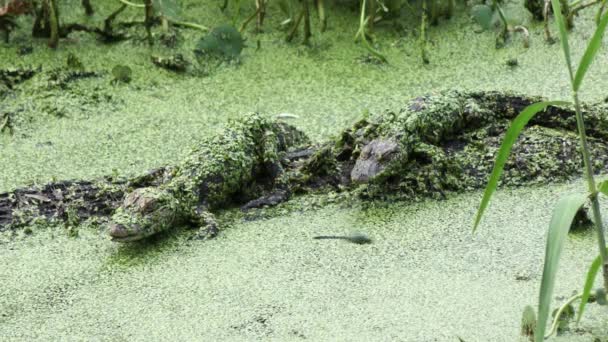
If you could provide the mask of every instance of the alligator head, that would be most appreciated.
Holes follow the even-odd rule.
[[[366,183],[372,180],[384,172],[387,168],[389,170],[394,162],[400,163],[399,157],[400,147],[398,142],[393,139],[375,139],[363,147],[359,156],[351,172],[351,181],[359,183]]]
[[[149,187],[147,188],[139,188],[128,194],[125,198],[122,205],[116,211],[111,220],[109,227],[109,234],[113,241],[123,242],[136,241],[166,230],[174,224],[179,214],[178,205],[178,201],[169,193],[165,190]]]

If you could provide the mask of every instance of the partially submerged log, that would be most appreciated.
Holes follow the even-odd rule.
[[[93,217],[110,217],[120,204],[125,194],[133,188],[149,186],[157,186],[164,182],[170,169],[166,168],[159,168],[148,172],[144,175],[127,180],[113,180],[111,176],[93,181],[66,181],[50,183],[43,186],[36,186],[21,188],[11,192],[0,194],[0,232],[9,228],[21,227],[37,223],[70,222],[75,223]]]
[[[75,222],[93,216],[108,218],[111,214],[110,235],[119,241],[131,241],[153,234],[179,222],[191,222],[216,229],[211,210],[237,204],[246,209],[279,203],[288,199],[291,194],[327,187],[340,191],[355,191],[363,197],[381,198],[387,196],[409,199],[430,197],[441,198],[450,192],[459,192],[483,187],[492,168],[495,154],[512,119],[528,105],[542,99],[495,92],[464,93],[460,92],[443,92],[413,99],[399,112],[388,112],[363,118],[334,139],[319,145],[310,145],[303,134],[287,124],[254,115],[230,123],[222,134],[202,140],[183,163],[128,180],[118,181],[104,179],[93,182],[62,182],[35,188],[20,189],[0,196],[0,230],[41,221]],[[565,180],[580,176],[582,168],[573,110],[565,108],[550,107],[537,115],[520,136],[505,167],[502,185],[517,185]],[[608,169],[608,107],[603,104],[583,107],[596,173]]]

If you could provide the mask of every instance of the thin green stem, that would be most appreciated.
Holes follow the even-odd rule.
[[[257,17],[260,10],[260,8],[258,8],[255,12],[243,21],[239,29],[239,32],[243,33],[245,30],[247,26],[253,19]]]
[[[602,0],[601,3],[600,7],[597,12],[595,20],[596,20],[596,24],[599,24],[602,14],[606,4],[606,0]]]
[[[587,3],[576,6],[572,6],[570,7],[571,9],[568,16],[568,20],[571,21],[572,21],[574,16],[580,11],[586,8],[597,4],[600,3],[600,0],[596,0]]]
[[[448,4],[446,16],[448,20],[449,19],[453,16],[454,12],[455,4],[455,0],[448,0]]]
[[[2,124],[0,124],[0,134],[4,129],[10,127],[8,126],[9,120],[10,118],[8,113],[4,116]]]
[[[264,19],[266,12],[266,4],[264,0],[256,0],[256,9],[257,16],[256,31],[258,32],[262,32],[262,28]]]
[[[304,12],[302,9],[301,11],[296,19],[292,28],[286,38],[287,43],[288,42],[291,42],[295,36],[295,35],[303,17],[304,17]]]
[[[575,7],[581,3],[583,1],[581,0],[576,0],[569,4],[570,7]]]
[[[149,46],[153,44],[152,33],[151,29],[153,24],[154,9],[153,8],[152,0],[145,0],[145,20],[144,20],[147,36]]]
[[[203,25],[198,24],[190,22],[186,22],[174,20],[167,18],[169,22],[170,22],[174,25],[184,27],[196,29],[203,31],[209,31],[209,28]]]
[[[324,0],[317,0],[317,7],[318,15],[320,22],[320,30],[321,32],[325,32],[327,25],[327,17],[326,19]]]
[[[364,46],[368,51],[371,54],[380,60],[381,62],[386,63],[388,62],[385,56],[380,53],[374,49],[368,41],[366,35],[365,29],[372,17],[366,15],[366,0],[363,0],[362,3],[360,18],[360,23],[359,28],[355,36],[355,42],[360,37],[362,42]]]
[[[50,37],[48,45],[52,48],[56,48],[58,44],[59,34],[59,29],[58,8],[55,0],[48,0],[47,4],[48,6],[48,11],[50,27]]]
[[[144,8],[145,6],[145,4],[138,4],[125,0],[117,0],[124,4],[133,7]]]
[[[429,62],[426,49],[426,32],[427,10],[427,0],[423,0],[422,5],[422,13],[420,33],[420,39],[421,57],[423,61],[424,64],[428,64]]]
[[[309,5],[308,0],[302,0],[303,2],[304,14],[304,31],[303,44],[307,45],[309,42],[309,40],[312,35],[311,31],[310,14]]]
[[[505,38],[508,33],[508,23],[505,15],[502,9],[499,5],[497,0],[494,0],[493,4],[497,11],[501,20],[502,21],[504,26],[503,31]]]
[[[558,329],[560,317],[565,309],[575,301],[581,298],[583,294],[576,294],[570,298],[562,305],[556,313],[550,330],[544,337],[546,339],[550,338],[551,336],[557,332],[557,327]]]
[[[235,3],[235,7],[236,7],[234,15],[232,19],[232,26],[236,27],[237,23],[237,22],[239,19],[241,11],[241,0],[236,0]]]
[[[187,22],[175,20],[167,17],[163,17],[168,21],[177,26],[185,27],[190,28],[196,29],[204,31],[208,31],[209,29],[208,27],[198,24],[190,22]],[[140,8],[144,8],[146,6],[143,4],[136,4],[126,0],[117,0],[127,6],[128,6]]]
[[[591,194],[592,211],[595,223],[596,231],[598,238],[598,244],[600,255],[602,259],[603,270],[604,288],[608,291],[608,253],[606,250],[606,245],[602,218],[599,206],[599,202],[597,194],[597,190],[590,158],[590,156],[582,113],[580,103],[577,92],[573,91],[573,97],[575,106],[577,126],[580,139],[586,176],[588,184],[588,189]]]

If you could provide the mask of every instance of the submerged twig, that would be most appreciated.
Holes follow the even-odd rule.
[[[549,27],[549,21],[548,21],[550,6],[551,4],[550,0],[545,0],[544,3],[543,13],[544,21],[544,26],[545,40],[550,44],[552,44],[556,41],[552,38],[551,33]]]
[[[10,130],[9,121],[10,118],[8,113],[7,112],[4,116],[4,120],[3,121],[1,125],[0,123],[0,134],[5,128],[9,128]]]
[[[107,33],[108,33],[112,32],[112,28],[111,25],[114,20],[119,14],[125,10],[127,6],[126,4],[122,4],[121,7],[109,15],[104,21],[104,27],[103,31]]]
[[[427,9],[427,0],[423,0],[422,5],[422,13],[420,33],[420,39],[421,57],[424,64],[429,64],[429,61],[426,50],[426,31]]]
[[[90,16],[94,14],[94,10],[90,2],[90,0],[82,0],[82,6],[83,6],[85,10],[85,14],[88,16]]]
[[[257,17],[261,9],[259,7],[254,13],[244,20],[239,29],[239,32],[243,33],[245,30],[247,26],[253,19]]]
[[[525,27],[521,25],[518,25],[512,28],[513,33],[514,32],[519,32],[522,34],[523,42],[525,48],[529,48],[530,44],[529,39],[529,32],[526,27]]]
[[[152,45],[153,43],[152,37],[151,28],[153,24],[154,9],[153,8],[152,0],[145,0],[145,20],[144,20],[147,37],[149,45]]]
[[[49,21],[50,29],[50,37],[48,45],[52,48],[56,48],[58,44],[59,34],[59,28],[58,9],[56,4],[56,0],[47,0],[46,4],[47,6],[47,13]]]

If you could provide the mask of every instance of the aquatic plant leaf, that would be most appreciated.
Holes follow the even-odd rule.
[[[534,332],[536,329],[536,324],[537,324],[535,311],[532,306],[528,305],[524,309],[522,315],[521,328],[521,332],[520,332],[522,336],[533,336]]]
[[[594,284],[595,278],[602,263],[601,257],[599,254],[594,260],[590,266],[587,275],[580,303],[576,321],[578,323],[582,317],[585,307],[588,302],[591,295],[591,290]]]
[[[585,75],[602,43],[603,35],[608,24],[608,12],[602,18],[598,25],[592,38],[588,45],[586,50],[582,58],[575,75],[573,85],[573,90],[578,91]]]
[[[278,5],[283,14],[287,16],[287,17],[291,17],[291,9],[290,5],[287,0],[279,0],[278,3]]]
[[[237,29],[230,25],[221,25],[215,28],[199,41],[194,51],[199,56],[209,56],[229,60],[238,58],[244,46],[244,40],[241,34]]]
[[[517,139],[520,133],[529,121],[539,112],[545,110],[548,106],[555,105],[567,105],[569,102],[559,101],[546,101],[532,104],[526,107],[513,121],[506,133],[497,155],[495,163],[476,216],[473,228],[473,233],[477,228],[483,214],[489,203],[490,199],[497,187],[501,175],[513,145]]]
[[[553,11],[559,31],[560,35],[560,39],[566,62],[569,73],[570,79],[573,85],[574,80],[569,45],[568,40],[568,36],[566,26],[561,10],[560,0],[551,0],[552,4]]]
[[[153,6],[157,11],[161,12],[163,16],[173,19],[179,19],[180,9],[179,5],[176,0],[153,0]]]
[[[608,180],[604,180],[598,184],[598,191],[603,194],[607,196],[608,196]]]
[[[494,13],[491,7],[487,5],[475,5],[471,10],[471,14],[476,23],[480,25],[484,30],[488,30],[492,27],[493,17]]]
[[[605,289],[601,288],[597,288],[595,294],[597,303],[600,305],[605,306],[603,305],[608,305],[608,301]]]
[[[584,204],[588,200],[589,195],[585,193],[581,194],[571,194],[561,198],[554,209],[549,227],[547,238],[544,264],[539,297],[538,320],[537,329],[535,333],[535,342],[543,342],[546,328],[546,324],[549,317],[549,312],[558,265],[564,243],[573,220],[577,212]]]
[[[589,268],[583,290],[581,300],[578,311],[576,322],[578,323],[582,317],[584,310],[589,299],[594,282],[599,269],[602,263],[601,257],[602,256],[598,255],[591,264]]]
[[[112,70],[112,74],[114,78],[114,80],[119,81],[125,82],[126,83],[130,81],[131,79],[132,71],[130,67],[122,65],[116,65]]]
[[[82,63],[77,56],[72,53],[69,53],[68,55],[66,64],[69,69],[80,70],[84,70],[84,67]]]

